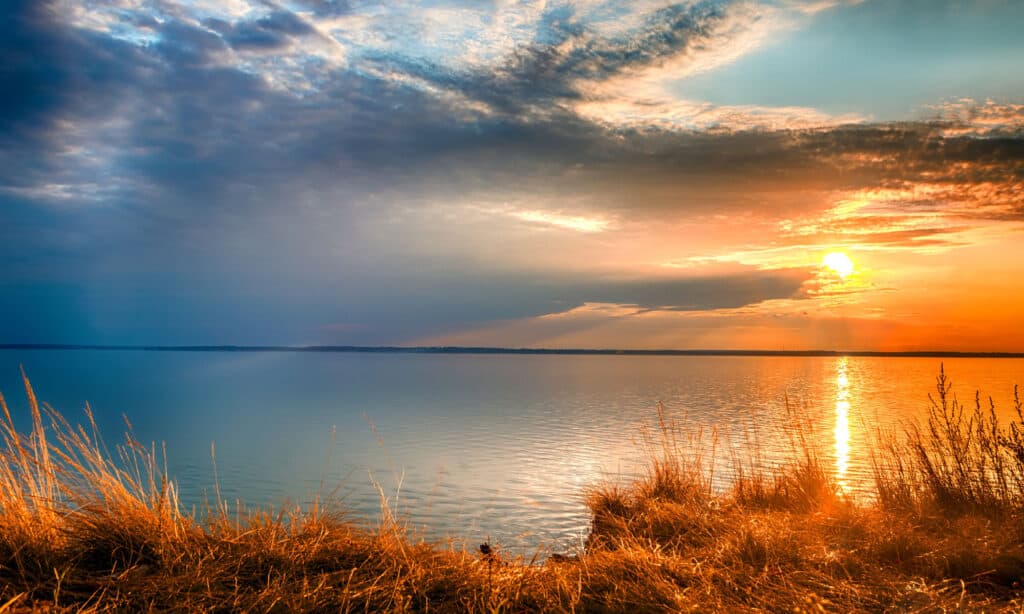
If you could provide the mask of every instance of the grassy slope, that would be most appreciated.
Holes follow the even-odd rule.
[[[1005,427],[979,405],[966,410],[951,399],[942,375],[928,424],[880,444],[875,464],[878,502],[859,506],[840,497],[827,469],[804,444],[789,466],[769,474],[743,471],[730,492],[713,494],[699,439],[663,419],[643,478],[628,486],[600,485],[588,494],[594,522],[585,553],[538,563],[414,541],[386,512],[376,531],[359,530],[339,516],[318,509],[232,515],[224,505],[208,511],[201,521],[179,512],[174,487],[160,468],[157,452],[130,439],[109,455],[89,419],[87,428],[73,427],[51,408],[39,408],[26,379],[34,427],[28,435],[16,431],[4,404],[0,473],[0,612],[26,609],[328,611],[736,611],[1020,610],[1024,605],[1024,416]]]

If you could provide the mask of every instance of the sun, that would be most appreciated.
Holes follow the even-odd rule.
[[[824,256],[822,264],[837,274],[841,279],[845,279],[854,272],[854,265],[851,259],[843,252],[831,252]]]

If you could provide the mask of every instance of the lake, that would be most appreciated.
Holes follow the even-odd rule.
[[[489,539],[521,552],[579,549],[590,521],[582,500],[587,487],[602,481],[629,481],[643,454],[640,432],[655,425],[657,403],[692,429],[716,430],[718,475],[724,485],[733,455],[775,462],[789,454],[794,409],[808,425],[814,441],[845,486],[853,493],[863,492],[870,476],[869,447],[876,430],[924,415],[942,362],[960,399],[973,402],[975,389],[992,396],[1002,417],[1011,415],[1014,383],[1024,381],[1024,359],[927,358],[409,354],[67,350],[0,350],[0,387],[20,426],[27,426],[27,406],[18,369],[22,364],[40,398],[77,422],[88,400],[109,445],[122,438],[125,414],[142,442],[166,442],[170,469],[186,506],[200,506],[217,481],[223,498],[256,506],[310,502],[318,492],[338,501],[358,520],[372,523],[381,515],[381,491],[403,519],[432,539],[451,538],[473,544]],[[211,443],[215,445],[218,480],[214,479]]]

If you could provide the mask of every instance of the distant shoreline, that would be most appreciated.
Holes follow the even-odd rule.
[[[90,344],[0,344],[0,350],[99,350],[122,351],[201,352],[298,352],[452,354],[556,355],[614,355],[637,356],[738,356],[787,357],[843,357],[944,358],[1024,358],[1024,352],[907,351],[903,352],[820,350],[751,350],[699,349],[683,350],[661,349],[646,350],[640,349],[522,348],[448,346],[357,346],[335,345],[291,346],[265,345],[253,346],[231,345],[112,345]]]

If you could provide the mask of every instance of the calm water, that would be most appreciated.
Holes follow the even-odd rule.
[[[717,427],[722,476],[733,452],[747,457],[755,445],[767,463],[788,454],[786,403],[801,410],[813,427],[814,437],[844,483],[856,492],[868,474],[867,444],[876,428],[922,415],[940,365],[940,359],[352,354],[306,353],[222,353],[0,350],[0,388],[23,424],[27,410],[17,368],[23,364],[40,398],[75,420],[88,400],[110,444],[123,434],[122,413],[129,417],[140,441],[166,441],[171,469],[187,505],[198,505],[214,486],[210,447],[215,441],[221,495],[253,505],[311,501],[324,479],[324,492],[338,497],[354,516],[370,523],[380,517],[379,483],[393,508],[432,538],[449,536],[474,543],[489,538],[516,549],[579,547],[590,522],[581,499],[586,486],[602,480],[626,480],[637,471],[640,429],[653,424],[657,402],[663,402],[669,414],[694,426]],[[1008,416],[1015,382],[1024,382],[1024,359],[946,359],[945,366],[961,398],[970,400],[978,387]]]

